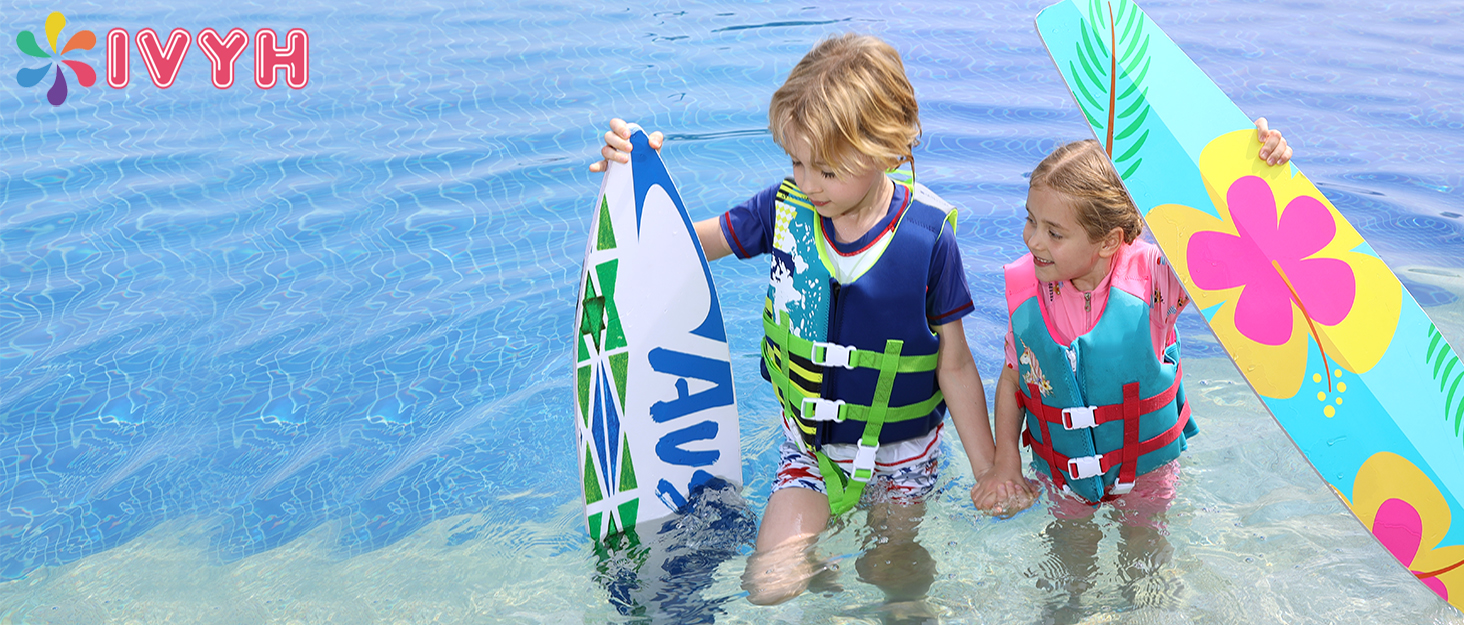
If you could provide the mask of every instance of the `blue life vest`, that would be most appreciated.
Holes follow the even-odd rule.
[[[1026,414],[1023,441],[1032,447],[1035,468],[1052,476],[1053,481],[1092,503],[1129,493],[1136,478],[1176,459],[1187,446],[1187,438],[1199,433],[1184,397],[1178,341],[1167,348],[1163,360],[1156,357],[1150,329],[1152,282],[1143,255],[1126,249],[1112,260],[1109,296],[1093,329],[1064,346],[1054,340],[1030,254],[1004,268],[1008,306],[1017,350],[1021,353],[1019,369],[1021,389],[1016,395]]]
[[[801,448],[817,453],[835,514],[839,511],[829,470],[834,466],[819,450],[823,445],[837,443],[859,444],[851,479],[862,483],[872,475],[874,452],[878,445],[926,435],[940,424],[946,411],[934,371],[940,341],[927,321],[926,285],[937,239],[945,225],[954,225],[955,210],[922,186],[905,183],[905,200],[889,224],[892,234],[875,240],[877,259],[851,280],[841,285],[834,277],[826,245],[823,221],[807,198],[790,179],[785,181],[777,193],[769,287],[765,302],[762,374],[771,381],[790,427],[801,434]]]

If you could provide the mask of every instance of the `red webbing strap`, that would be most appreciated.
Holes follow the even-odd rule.
[[[1169,445],[1180,436],[1189,420],[1191,413],[1189,403],[1185,402],[1181,407],[1179,417],[1172,427],[1150,439],[1129,446],[1127,435],[1128,429],[1137,432],[1137,428],[1126,428],[1125,448],[1103,454],[1100,463],[1101,471],[1105,473],[1113,467],[1121,464],[1128,458],[1130,449],[1134,449],[1134,462],[1123,468],[1119,477],[1121,482],[1124,476],[1123,471],[1132,471],[1136,474],[1136,465],[1138,457]],[[1034,454],[1043,459],[1049,466],[1054,483],[1060,488],[1066,484],[1065,477],[1059,467],[1065,469],[1068,465],[1069,458],[1051,448],[1050,443],[1040,443],[1033,438],[1029,429],[1022,432],[1022,443],[1032,448]],[[1018,391],[1018,400],[1024,407],[1033,402]],[[1044,437],[1047,433],[1047,422],[1042,423]],[[1137,476],[1130,476],[1130,482]]]
[[[1123,390],[1124,435],[1123,450],[1137,448],[1139,444],[1139,422],[1141,414],[1140,407],[1141,402],[1139,394],[1140,390],[1138,382],[1134,382],[1124,385]],[[1127,484],[1132,484],[1136,476],[1136,469],[1138,454],[1134,454],[1132,458],[1122,464],[1116,482]],[[1176,384],[1170,388],[1177,388],[1178,378]]]
[[[1140,415],[1156,411],[1173,401],[1177,395],[1182,382],[1182,366],[1177,369],[1173,383],[1162,392],[1149,398],[1140,400],[1138,405]],[[1129,401],[1126,394],[1124,403],[1098,406],[1094,412],[1095,422],[1101,424],[1126,419],[1125,405]],[[1063,424],[1062,409],[1045,405],[1038,401],[1026,401],[1022,404],[1042,421]],[[1027,398],[1019,397],[1019,402]]]
[[[1187,401],[1181,408],[1180,415],[1176,422],[1172,427],[1150,439],[1136,443],[1133,457],[1136,463],[1138,457],[1166,446],[1175,441],[1181,434],[1190,417],[1190,411]],[[1128,459],[1131,448],[1126,444],[1125,448],[1104,454],[1101,464],[1105,471],[1115,465]],[[1113,462],[1109,462],[1110,458],[1113,458]]]
[[[1044,447],[1050,454],[1052,449],[1048,421],[1043,418],[1040,423],[1043,444],[1039,445],[1034,444],[1029,432],[1024,430],[1024,441],[1038,453],[1039,447]],[[1029,396],[1024,397],[1020,391],[1017,392],[1019,405],[1026,407],[1030,410],[1031,406],[1046,407],[1042,404],[1039,388],[1034,384],[1028,383]],[[1049,461],[1049,470],[1054,483],[1061,486],[1066,484],[1065,478],[1057,465]],[[1062,466],[1066,467],[1065,460]]]
[[[1034,454],[1041,458],[1048,464],[1053,482],[1059,488],[1065,487],[1067,483],[1064,474],[1058,469],[1059,465],[1066,468],[1068,459],[1055,451],[1049,445],[1036,442],[1029,429],[1024,429],[1022,433],[1022,443],[1032,449]]]

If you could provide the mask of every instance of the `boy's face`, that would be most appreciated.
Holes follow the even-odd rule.
[[[793,140],[787,150],[792,162],[794,179],[799,188],[808,195],[818,213],[822,216],[834,219],[848,215],[861,215],[868,211],[878,211],[882,217],[884,206],[873,206],[880,194],[880,183],[886,180],[883,171],[877,167],[865,165],[850,174],[838,175],[829,164],[813,162],[810,148],[802,140]]]
[[[1044,282],[1071,281],[1080,291],[1089,291],[1096,287],[1107,274],[1109,266],[1108,260],[1117,249],[1116,240],[1121,242],[1121,233],[1116,238],[1113,233],[1096,242],[1090,240],[1087,230],[1079,223],[1076,205],[1068,196],[1041,186],[1030,187],[1026,207],[1028,212],[1023,232],[1024,241],[1032,254],[1037,278]]]

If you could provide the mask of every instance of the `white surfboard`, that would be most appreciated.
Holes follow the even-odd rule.
[[[577,307],[574,347],[576,391],[575,418],[586,518],[591,538],[597,542],[678,513],[697,487],[718,478],[742,486],[737,412],[724,325],[709,268],[681,199],[658,153],[649,147],[647,134],[633,124],[631,164],[610,163],[594,206]]]

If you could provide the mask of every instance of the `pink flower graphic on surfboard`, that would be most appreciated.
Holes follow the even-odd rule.
[[[1464,546],[1438,546],[1450,529],[1452,521],[1450,509],[1440,491],[1426,475],[1407,459],[1389,452],[1380,452],[1369,458],[1360,468],[1353,486],[1353,495],[1349,504],[1356,515],[1390,553],[1416,577],[1445,600],[1464,598]]]
[[[1320,347],[1323,360],[1316,369],[1325,371],[1330,387],[1334,364],[1354,373],[1363,373],[1377,364],[1393,338],[1401,308],[1402,286],[1359,235],[1305,176],[1286,167],[1270,167],[1256,157],[1260,145],[1253,130],[1241,130],[1217,137],[1202,150],[1199,167],[1216,212],[1175,204],[1154,207],[1145,220],[1165,248],[1187,250],[1169,257],[1196,304],[1206,312],[1209,324],[1260,395],[1288,399],[1298,392],[1306,375],[1309,338]]]
[[[1195,286],[1212,291],[1244,286],[1235,304],[1234,323],[1237,332],[1256,342],[1270,346],[1284,345],[1293,337],[1293,325],[1275,321],[1289,318],[1293,302],[1304,317],[1318,344],[1322,344],[1313,322],[1332,327],[1341,322],[1354,305],[1357,285],[1350,267],[1343,261],[1330,258],[1308,258],[1321,250],[1336,236],[1336,223],[1324,205],[1313,196],[1298,196],[1278,214],[1274,192],[1264,179],[1251,174],[1232,182],[1225,195],[1237,234],[1209,231],[1198,232],[1191,237],[1187,260]],[[1330,376],[1330,367],[1323,366]]]

